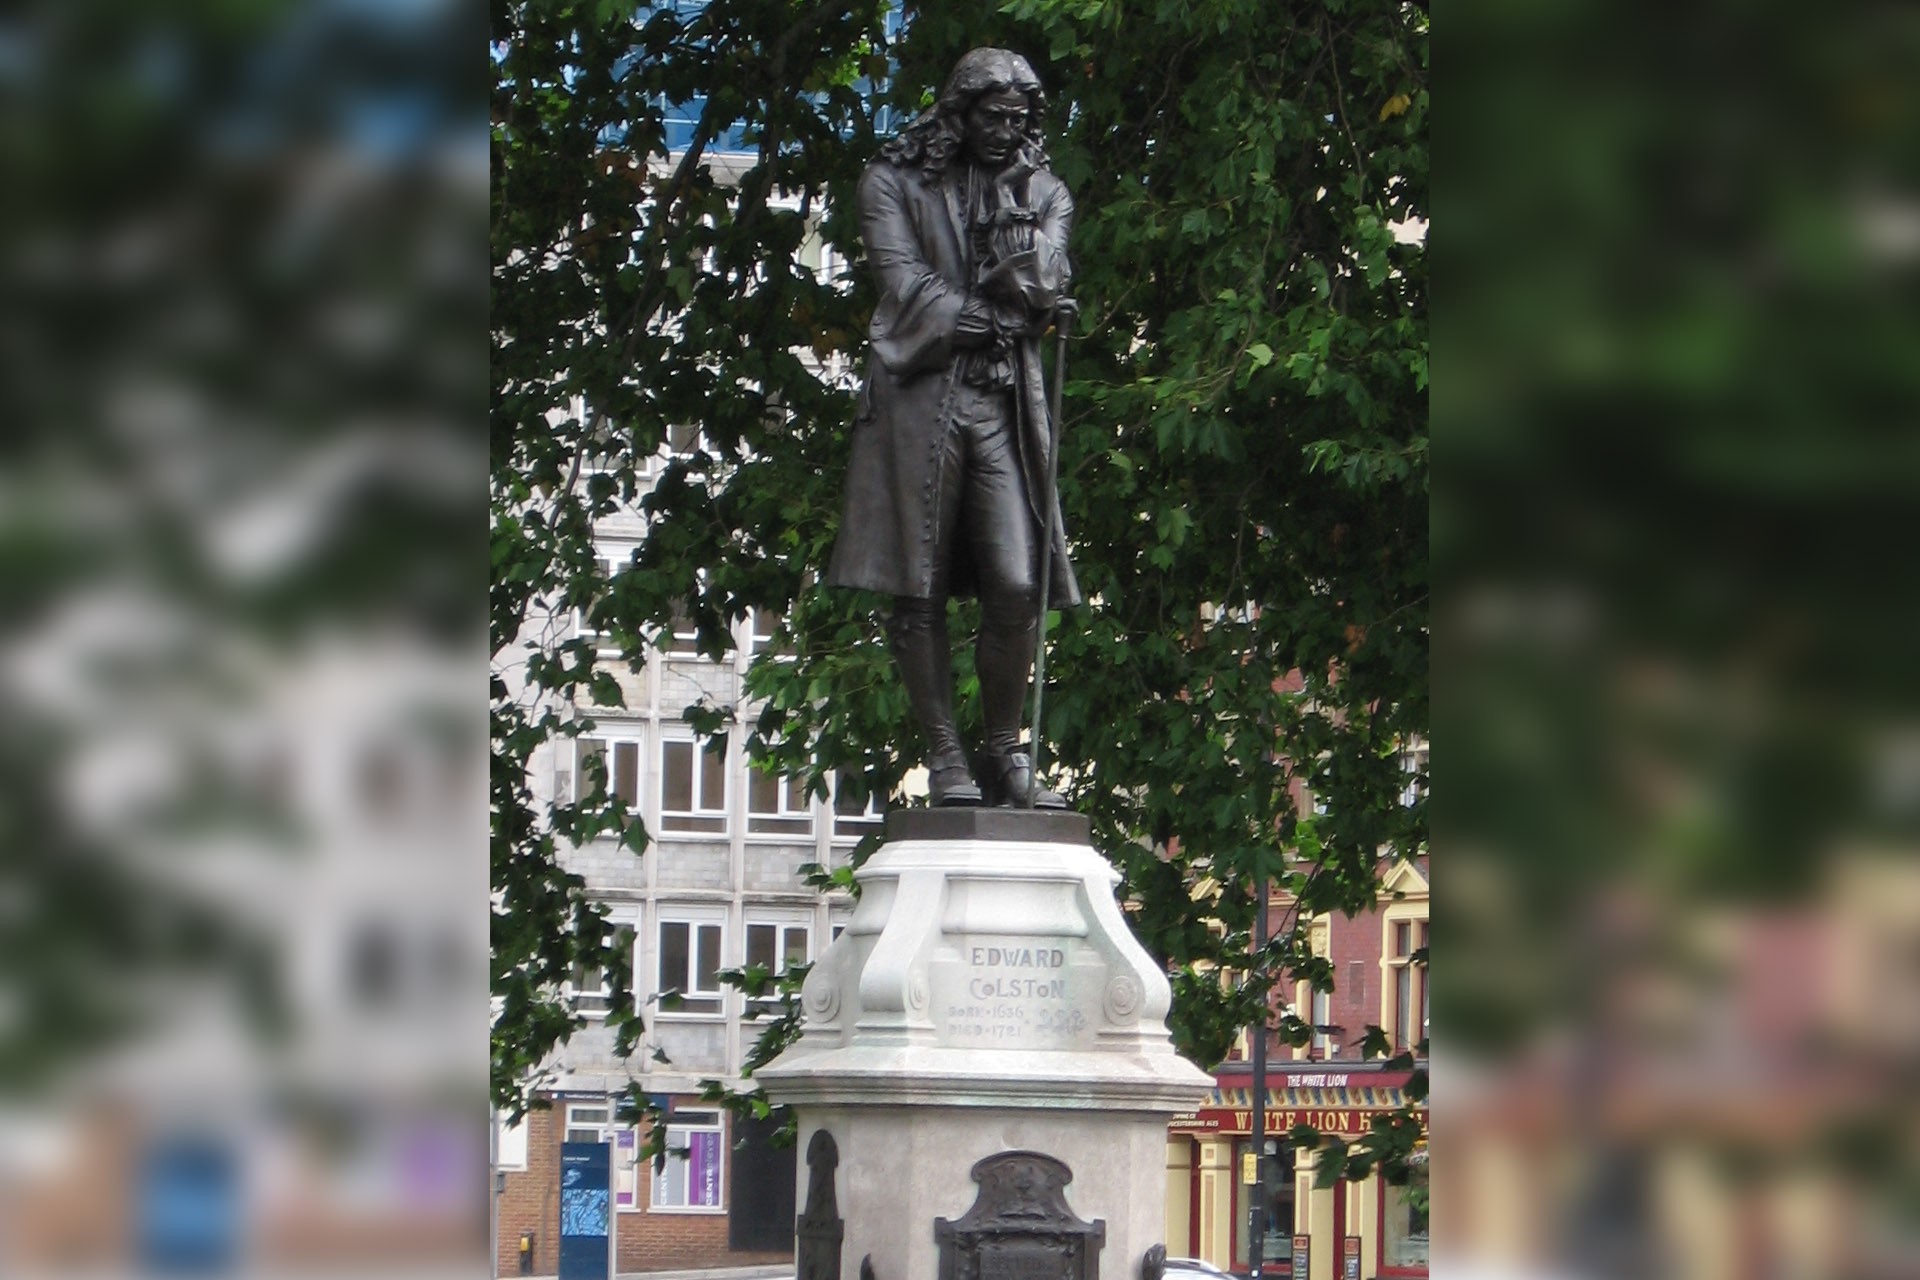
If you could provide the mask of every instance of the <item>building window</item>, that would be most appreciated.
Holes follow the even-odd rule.
[[[661,827],[664,832],[724,832],[726,828],[726,789],[725,746],[709,742],[703,748],[690,741],[667,741],[662,744],[662,790]]]
[[[754,609],[750,615],[750,657],[757,657],[764,653],[771,654],[776,657],[793,657],[791,645],[776,647],[774,642],[783,619],[779,612],[766,609]]]
[[[698,424],[675,424],[668,427],[666,442],[667,451],[671,456],[685,458],[690,457],[699,451],[702,446],[702,437]]]
[[[1401,758],[1401,766],[1405,780],[1399,801],[1403,807],[1413,807],[1426,793],[1428,785],[1430,752],[1428,747],[1423,744],[1404,753]]]
[[[809,836],[813,830],[813,815],[804,777],[772,774],[755,768],[748,773],[748,832],[753,833]]]
[[[716,919],[663,919],[659,925],[658,990],[662,1012],[718,1016],[723,1010],[719,975],[724,939],[724,924]]]
[[[1425,959],[1415,957],[1415,952],[1428,946],[1428,924],[1425,920],[1402,920],[1388,921],[1389,936],[1388,957],[1392,1006],[1388,1013],[1396,1053],[1412,1051],[1428,1037],[1429,1010]]]
[[[523,1117],[519,1123],[509,1123],[504,1116],[496,1115],[494,1119],[496,1132],[495,1168],[521,1170],[527,1169],[528,1143],[527,1117]]]
[[[566,1117],[565,1142],[612,1143],[613,1149],[610,1155],[615,1209],[626,1211],[638,1210],[638,1144],[636,1130],[631,1126],[616,1123],[615,1107],[610,1102],[602,1104],[569,1104]]]
[[[793,917],[785,919],[749,919],[746,925],[746,966],[764,968],[776,979],[786,975],[792,967],[811,962],[811,921]],[[766,989],[751,1000],[751,1004],[764,1007],[778,1004],[778,996],[771,983]]]
[[[664,472],[668,465],[677,461],[690,470],[697,461],[697,455],[706,443],[698,424],[673,424],[667,428],[661,447],[651,456],[640,463],[640,474],[656,476]],[[710,220],[702,219],[703,223],[710,225]]]
[[[612,1124],[613,1107],[609,1104],[584,1105],[571,1103],[567,1108],[565,1142],[582,1143],[594,1143],[603,1141]]]
[[[1311,1056],[1318,1060],[1325,1060],[1338,1053],[1338,1045],[1333,1038],[1333,1031],[1329,1024],[1331,1020],[1331,992],[1316,989],[1312,994],[1311,1005],[1311,1020],[1314,1030],[1311,1046]]]
[[[671,607],[671,618],[664,644],[665,651],[670,654],[699,654],[699,640],[697,627],[684,600],[675,600]]]
[[[640,1180],[638,1134],[636,1128],[624,1126],[615,1130],[613,1136],[614,1149],[611,1158],[615,1209],[621,1211],[636,1211],[640,1209],[639,1196]]]
[[[1296,982],[1291,1010],[1303,1012],[1312,1032],[1307,1042],[1294,1048],[1294,1059],[1324,1060],[1338,1053],[1337,1030],[1328,1030],[1332,1014],[1331,991],[1315,989],[1310,980],[1304,978]],[[1308,926],[1309,953],[1318,960],[1327,960],[1330,950],[1330,922],[1326,919],[1317,919]]]
[[[1429,1267],[1428,1164],[1421,1160],[1414,1165],[1413,1175],[1406,1186],[1382,1185],[1382,1203],[1381,1258],[1383,1271],[1388,1275],[1403,1274],[1426,1275]]]
[[[833,806],[834,817],[833,834],[836,839],[857,839],[881,829],[884,819],[884,798],[872,792],[865,778],[860,775],[844,771],[836,771]]]
[[[821,234],[819,223],[815,222],[809,229],[796,254],[799,264],[811,270],[817,283],[830,283],[838,279],[844,272],[845,263]]]
[[[1232,1146],[1232,1168],[1239,1196],[1248,1197],[1263,1207],[1264,1228],[1262,1257],[1263,1269],[1272,1272],[1272,1264],[1287,1262],[1295,1223],[1296,1176],[1294,1151],[1287,1142],[1269,1137],[1265,1142],[1266,1157],[1260,1167],[1261,1183],[1249,1184],[1242,1179],[1255,1151],[1250,1137],[1235,1137]],[[1245,1269],[1249,1264],[1251,1215],[1244,1208],[1236,1215],[1233,1260],[1234,1269]]]
[[[598,619],[594,616],[605,599],[607,592],[597,591],[595,597],[585,607],[578,607],[573,610],[574,633],[580,637],[597,637],[605,633],[604,628],[595,625]],[[596,557],[595,564],[598,576],[602,582],[610,585],[616,572],[616,564],[611,558]]]
[[[614,989],[610,976],[603,970],[577,965],[568,986],[575,1012],[594,1018],[604,1018],[611,1008]],[[624,949],[630,957],[637,931],[631,924],[616,926],[614,941],[615,949]]]
[[[718,1111],[675,1111],[668,1119],[665,1163],[653,1179],[652,1209],[717,1210],[721,1208],[722,1163],[725,1155]]]
[[[561,768],[556,771],[556,798],[578,803],[590,794],[590,761],[606,771],[606,780],[610,791],[631,809],[638,804],[638,763],[639,743],[632,741],[611,741],[597,737],[580,737],[571,744],[575,768]],[[563,743],[559,754],[564,761],[570,754]]]

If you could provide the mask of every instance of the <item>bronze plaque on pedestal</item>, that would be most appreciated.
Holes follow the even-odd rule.
[[[970,1174],[980,1188],[973,1206],[959,1220],[936,1218],[934,1226],[940,1253],[939,1280],[1099,1280],[1098,1256],[1105,1239],[1105,1220],[1081,1221],[1066,1204],[1064,1190],[1073,1173],[1063,1162],[1041,1153],[1011,1150],[984,1158],[975,1164]]]

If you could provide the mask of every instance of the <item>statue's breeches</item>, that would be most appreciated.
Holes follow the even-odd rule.
[[[1037,606],[1038,572],[1036,549],[1040,540],[1021,467],[1012,398],[1004,392],[984,391],[961,384],[953,388],[953,414],[943,437],[932,515],[934,522],[934,598],[946,597],[956,557],[966,556],[971,564],[971,579],[990,615],[1030,617]]]

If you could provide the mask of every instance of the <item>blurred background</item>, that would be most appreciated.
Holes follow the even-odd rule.
[[[438,0],[141,4],[80,2],[10,6],[0,18],[0,734],[0,1267],[8,1274],[473,1274],[485,1258],[485,761],[482,695],[485,135],[480,10]]]
[[[1910,5],[1621,7],[1581,3],[1451,5],[1436,20],[1434,263],[1435,617],[1434,1275],[1600,1277],[1886,1277],[1920,1275],[1920,863],[1920,681],[1914,672],[1920,610],[1920,354],[1919,11]]]

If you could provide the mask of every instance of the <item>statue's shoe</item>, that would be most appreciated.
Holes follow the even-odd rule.
[[[983,798],[982,790],[976,783],[963,753],[954,752],[932,758],[928,763],[930,804],[936,807],[959,807],[981,805]]]
[[[1033,790],[1032,807],[1056,810],[1066,809],[1065,797],[1039,786],[1036,781],[1029,756],[1023,752],[989,752],[982,755],[982,774],[985,780],[986,803],[993,806],[1028,807],[1028,791]]]

